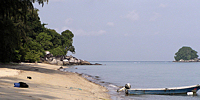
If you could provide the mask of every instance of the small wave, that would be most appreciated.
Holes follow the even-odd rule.
[[[111,87],[118,88],[118,86],[111,84],[108,85]]]

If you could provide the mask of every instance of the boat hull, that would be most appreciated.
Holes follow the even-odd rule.
[[[127,89],[125,90],[126,94],[130,95],[139,94],[151,94],[166,95],[171,95],[182,94],[186,94],[190,92],[190,93],[195,94],[196,94],[196,92],[200,89],[200,85],[196,85],[192,86],[184,87],[170,88],[165,88],[151,89]]]

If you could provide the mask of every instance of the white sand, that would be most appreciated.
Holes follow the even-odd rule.
[[[38,63],[37,65],[33,64],[29,64],[23,63],[25,64],[15,65],[0,65],[0,99],[19,100],[72,100],[109,100],[110,98],[106,88],[88,81],[84,78],[75,73],[63,72],[57,70],[60,66],[45,64]],[[20,88],[14,87],[14,83],[18,83],[19,82],[24,82],[28,84],[30,88]],[[27,79],[27,76],[29,76],[33,79]]]
[[[20,73],[20,70],[11,69],[5,68],[1,68],[0,71],[0,77],[12,76],[17,75]]]

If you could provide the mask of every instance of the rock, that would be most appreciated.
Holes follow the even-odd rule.
[[[78,58],[77,63],[80,63],[82,61],[79,59]]]
[[[63,69],[62,65],[59,69],[56,70],[60,70]]]
[[[53,54],[49,54],[45,55],[45,58],[48,58],[53,57]]]
[[[187,60],[180,59],[179,61],[172,61],[175,62],[200,62],[200,59],[196,58],[195,59]]]
[[[82,60],[81,62],[80,60],[80,64],[83,65],[91,65],[91,63],[87,61]]]
[[[46,55],[49,54],[51,53],[49,51],[45,51]]]
[[[63,61],[63,65],[70,65],[69,61]]]
[[[55,59],[54,59],[50,62],[48,63],[52,64],[57,64],[57,60]]]
[[[68,56],[66,56],[63,58],[69,60],[71,58]]]
[[[62,56],[56,56],[55,59],[63,61],[62,60],[65,58]]]
[[[71,63],[75,63],[75,59],[74,58],[70,58],[69,62]]]
[[[65,59],[62,61],[69,62],[69,60]]]
[[[103,64],[96,63],[94,64],[92,65],[101,65]]]
[[[179,62],[183,62],[185,60],[181,59],[180,58]]]
[[[63,65],[63,61],[57,61],[57,65],[61,65],[62,66]]]
[[[54,57],[49,57],[51,58],[46,58],[46,61],[51,62],[56,58]]]
[[[71,56],[73,55],[68,56],[64,55],[66,56],[60,56],[52,57],[54,56],[50,53],[49,52],[45,53],[48,54],[43,57],[45,58],[41,58],[40,61],[43,62],[56,65],[100,65],[102,64],[94,63],[96,64],[91,64],[90,62],[79,59],[76,59],[78,58]]]
[[[41,57],[39,62],[44,62],[45,60],[45,59]]]

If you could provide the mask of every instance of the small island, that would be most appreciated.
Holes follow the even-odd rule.
[[[199,53],[191,48],[191,47],[184,46],[177,51],[179,52],[176,52],[174,57],[175,59],[176,60],[172,62],[200,62],[200,59],[197,57],[200,57],[196,54]]]

